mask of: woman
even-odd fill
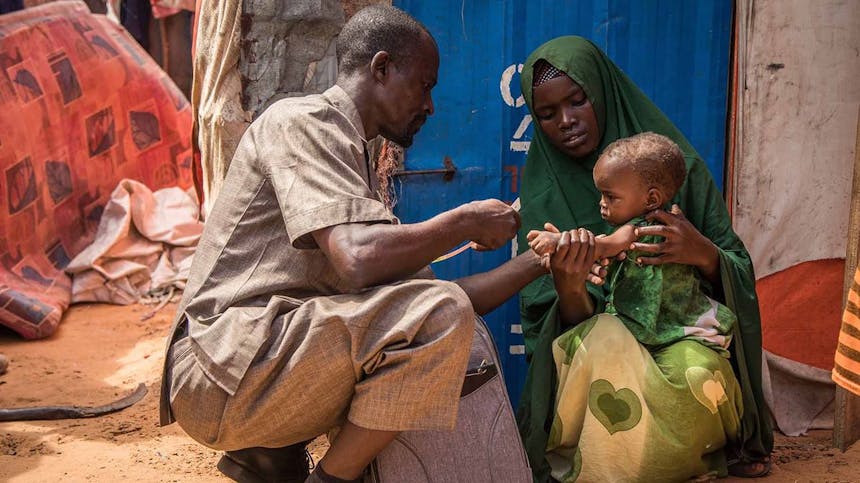
[[[561,37],[545,43],[531,54],[521,72],[522,91],[536,126],[526,163],[521,190],[523,224],[518,239],[521,252],[527,248],[526,233],[549,222],[565,230],[566,249],[560,248],[549,261],[553,275],[540,278],[521,291],[521,316],[530,369],[518,415],[522,434],[537,481],[562,480],[682,480],[705,475],[761,476],[768,473],[772,434],[761,391],[761,329],[750,256],[733,230],[724,202],[702,160],[684,136],[611,60],[591,42],[579,37]],[[614,140],[650,130],[671,138],[684,151],[688,179],[672,201],[678,205],[670,212],[655,212],[650,216],[664,225],[640,228],[640,234],[665,236],[664,244],[636,244],[636,249],[659,256],[643,259],[643,263],[682,263],[696,266],[704,279],[712,284],[711,296],[726,304],[738,316],[729,362],[707,347],[688,341],[658,348],[641,346],[618,318],[603,313],[605,289],[588,281],[600,281],[592,273],[593,234],[609,233],[609,227],[599,214],[600,195],[593,184],[592,169],[600,152]],[[555,346],[563,363],[556,367],[552,352]]]

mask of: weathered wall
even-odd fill
[[[320,69],[317,73],[317,67],[332,66],[328,61],[334,57],[334,39],[344,23],[344,12],[338,0],[298,0],[287,2],[267,0],[244,0],[242,7],[242,13],[239,67],[242,83],[242,107],[256,116],[267,106],[281,97],[309,92],[320,92],[335,82],[336,68]]]
[[[321,92],[335,83],[337,74],[334,41],[344,22],[363,6],[381,3],[390,4],[390,0],[300,0],[285,2],[278,0],[202,0],[197,31],[197,50],[194,61],[195,80],[192,90],[192,102],[195,107],[195,122],[203,172],[204,214],[211,208],[239,140],[253,117],[274,101],[284,96]]]
[[[851,173],[860,99],[860,52],[860,4],[853,0],[823,0],[812,2],[801,0],[748,0],[739,4],[741,13],[748,7],[747,21],[741,25],[747,38],[741,52],[741,124],[740,149],[736,156],[734,221],[752,256],[758,278],[777,272],[804,261],[845,257]]]
[[[378,0],[304,0],[288,2],[273,2],[269,0],[246,0],[242,7],[243,20],[239,70],[242,77],[243,92],[241,105],[256,116],[271,103],[286,96],[321,92],[335,83],[337,74],[335,44],[337,36],[345,21],[362,8],[370,5],[391,2]]]
[[[829,380],[839,333],[847,233],[860,88],[856,78],[860,71],[860,3],[853,0],[737,0],[738,25],[739,121],[733,181],[735,227],[749,249],[756,271],[766,365],[765,394],[778,428],[787,435],[799,435],[812,428],[829,427],[833,421],[833,383]]]

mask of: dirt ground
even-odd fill
[[[117,413],[93,419],[0,423],[0,481],[19,482],[135,481],[146,482],[227,481],[214,469],[219,453],[194,443],[176,424],[162,429],[157,426],[159,381],[165,337],[176,305],[170,304],[148,320],[139,320],[151,307],[135,306],[79,305],[69,310],[54,337],[38,341],[23,341],[10,331],[0,329],[0,351],[10,358],[8,374],[0,376],[0,408],[24,407],[38,405],[102,405],[130,393],[142,382],[150,389],[145,398],[133,406]],[[860,482],[860,443],[856,443],[844,454],[832,448],[830,431],[815,431],[804,437],[792,438],[777,435],[773,473],[759,482]],[[324,454],[327,444],[319,438],[310,448],[315,460]],[[727,478],[725,482],[748,481]]]

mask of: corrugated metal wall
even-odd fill
[[[458,172],[449,182],[440,174],[400,176],[397,213],[404,222],[421,220],[473,199],[496,198],[512,202],[517,196],[519,176],[532,130],[529,116],[520,94],[518,68],[532,50],[555,36],[576,34],[594,40],[674,121],[706,160],[718,183],[722,187],[725,140],[732,5],[731,0],[577,0],[435,1],[397,0],[393,3],[421,20],[431,30],[440,48],[441,62],[438,87],[433,91],[436,113],[430,118],[407,155],[407,170],[442,169],[444,157],[450,157]],[[517,300],[513,299],[487,317],[502,356],[509,391],[516,405],[525,375]],[[494,268],[510,257],[510,249],[488,253],[467,252],[433,267],[439,277],[449,279]]]

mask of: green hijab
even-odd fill
[[[566,74],[583,88],[595,110],[601,136],[597,150],[585,158],[571,159],[554,147],[536,122],[523,176],[520,194],[522,225],[518,238],[519,252],[529,249],[525,237],[529,230],[542,228],[548,220],[561,229],[584,227],[597,234],[610,232],[610,227],[599,215],[599,193],[593,184],[592,169],[601,151],[615,140],[646,131],[662,134],[673,140],[684,153],[687,165],[687,179],[674,199],[690,222],[719,248],[722,291],[711,295],[731,308],[739,319],[732,344],[732,363],[744,393],[744,413],[741,426],[739,456],[748,461],[760,459],[772,451],[772,431],[761,389],[761,329],[754,274],[749,255],[734,231],[723,199],[703,161],[687,139],[656,105],[591,41],[574,35],[554,39],[537,48],[526,60],[521,75],[522,92],[533,119],[532,90],[533,66],[541,58]],[[564,331],[558,318],[557,297],[551,277],[547,275],[533,282],[521,291],[521,316],[529,369],[518,413],[520,430],[537,481],[548,481],[548,466],[544,458],[556,384],[551,342]],[[597,312],[603,312],[606,293],[604,288],[588,284]]]

